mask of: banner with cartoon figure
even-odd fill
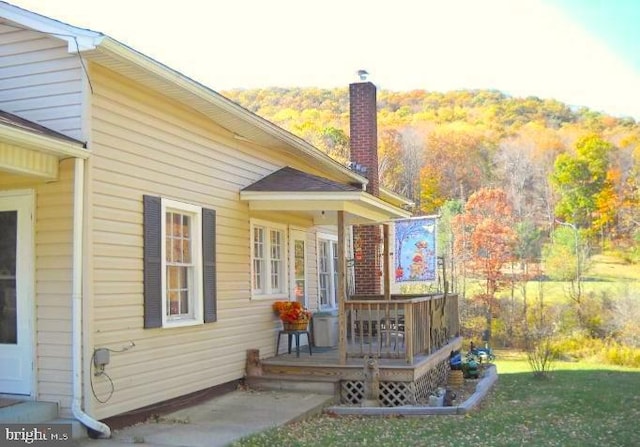
[[[395,282],[426,281],[434,281],[436,277],[436,217],[419,217],[394,221],[395,239],[395,249],[394,253],[395,277]]]

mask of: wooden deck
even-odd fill
[[[306,346],[300,348],[300,357],[296,356],[295,349],[291,354],[285,353],[261,360],[262,372],[267,375],[287,376],[286,375],[326,378],[333,378],[339,380],[364,380],[365,359],[358,357],[348,357],[346,364],[340,365],[338,348],[312,348],[312,355],[310,355]],[[395,358],[379,358],[378,363],[381,381],[412,382],[423,376],[431,369],[449,357],[451,351],[461,349],[462,341],[461,337],[456,337],[436,351],[428,355],[415,356],[411,365],[403,357]],[[378,351],[374,343],[370,346],[372,357]]]
[[[247,384],[268,389],[294,389],[307,392],[313,389],[322,390],[334,395],[342,405],[359,405],[377,400],[380,405],[389,407],[418,404],[425,401],[439,387],[445,384],[450,370],[449,359],[451,352],[461,349],[462,339],[459,335],[458,308],[458,295],[433,294],[416,296],[391,296],[386,299],[382,296],[354,297],[342,304],[338,317],[338,348],[313,348],[311,355],[307,346],[301,346],[299,352],[285,353],[261,360],[258,350],[247,350]]]

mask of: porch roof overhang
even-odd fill
[[[14,115],[0,111],[0,171],[7,173],[11,176],[22,177],[28,177],[43,180],[52,180],[57,179],[59,161],[66,158],[89,158],[89,153],[84,147],[84,143],[65,136]]]
[[[363,191],[341,192],[318,192],[242,191],[240,195],[241,200],[249,202],[250,211],[278,211],[301,212],[313,216],[314,223],[318,225],[337,225],[337,211],[344,211],[347,215],[346,224],[359,224],[381,222],[385,222],[393,219],[410,217],[412,213],[388,204],[377,198]]]
[[[250,211],[294,212],[312,216],[314,224],[321,225],[334,225],[338,223],[337,214],[340,210],[345,212],[345,223],[350,225],[364,223],[386,222],[393,219],[410,217],[410,212],[387,202],[364,191],[360,185],[344,184],[296,170],[290,167],[285,167],[244,188],[240,193],[240,199],[249,203]]]

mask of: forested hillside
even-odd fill
[[[640,124],[631,118],[618,118],[584,108],[574,109],[556,100],[533,97],[515,98],[493,90],[431,92],[422,90],[399,92],[380,90],[378,94],[379,163],[382,183],[387,187],[414,200],[421,214],[436,213],[444,203],[452,199],[467,200],[471,194],[485,187],[499,188],[506,192],[519,219],[550,226],[562,211],[560,202],[565,195],[572,201],[586,200],[582,196],[573,194],[572,183],[586,182],[579,175],[595,176],[596,165],[603,169],[604,178],[580,192],[594,202],[586,211],[590,220],[599,222],[596,231],[605,231],[613,239],[631,241],[640,224]],[[347,87],[338,89],[296,88],[280,88],[227,91],[223,94],[252,111],[303,138],[341,162],[347,162],[349,133],[349,96]],[[569,203],[565,212],[573,212]]]
[[[381,181],[385,186],[416,201],[418,214],[439,214],[438,254],[448,263],[446,282],[452,291],[461,294],[461,331],[466,338],[525,348],[533,360],[538,352],[551,353],[549,346],[565,355],[581,355],[575,347],[593,346],[608,361],[631,365],[640,365],[640,334],[636,326],[640,311],[637,283],[640,254],[640,125],[632,118],[617,118],[584,108],[576,109],[553,99],[513,98],[496,91],[458,91],[443,93],[422,91],[394,92],[378,91],[378,141]],[[229,91],[224,94],[254,112],[300,136],[341,162],[347,162],[349,142],[349,89],[274,89]],[[593,262],[596,253],[606,253],[616,266],[617,278],[594,277]]]

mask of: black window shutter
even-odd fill
[[[203,276],[203,310],[205,323],[215,322],[217,319],[217,301],[216,278],[216,236],[215,232],[216,222],[216,210],[203,208],[202,211],[202,232]]]
[[[143,198],[144,212],[143,222],[144,226],[144,310],[144,328],[154,328],[162,326],[162,297],[161,270],[162,266],[161,251],[162,236],[161,231],[161,198],[159,197],[145,195]]]

